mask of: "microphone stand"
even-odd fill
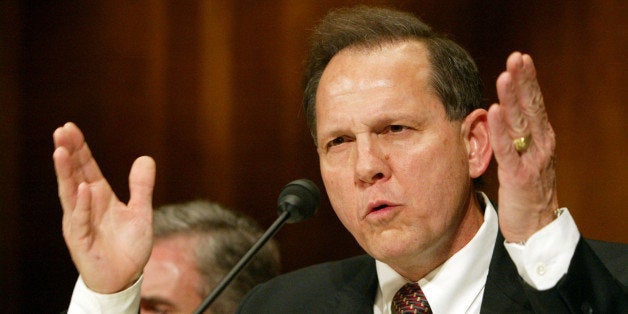
[[[197,314],[202,314],[204,310],[206,310],[230,283],[241,270],[249,263],[252,258],[263,246],[267,241],[275,235],[280,228],[290,217],[291,212],[285,209],[269,228],[247,252],[221,281],[209,296],[208,295],[194,313]]]

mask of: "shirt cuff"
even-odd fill
[[[504,242],[505,247],[516,266],[519,274],[527,284],[538,290],[545,290],[553,288],[558,282],[568,271],[569,266],[579,240],[580,235],[574,220],[566,208],[561,208],[562,214],[549,224],[532,235],[524,244]]]
[[[88,288],[80,276],[79,277],[74,288],[70,304],[68,309],[67,314],[92,313],[98,313],[137,314],[140,302],[140,291],[143,274],[132,286],[123,291],[111,294],[100,294]]]

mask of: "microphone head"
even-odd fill
[[[318,187],[311,181],[307,179],[300,179],[288,183],[282,190],[278,198],[278,207],[279,215],[286,211],[291,214],[286,222],[291,223],[299,222],[309,218],[315,213],[321,199],[321,193]]]

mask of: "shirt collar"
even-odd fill
[[[434,313],[465,313],[479,311],[482,297],[498,229],[497,213],[485,194],[480,192],[481,196],[486,204],[483,224],[471,241],[440,266],[418,281]],[[389,265],[376,260],[376,267],[379,285],[374,307],[375,313],[390,313],[390,304],[394,295],[407,281],[404,277],[395,272]]]

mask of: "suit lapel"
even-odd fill
[[[532,312],[531,304],[529,302],[522,286],[516,267],[510,258],[503,244],[504,240],[503,235],[499,231],[496,241],[490,265],[481,308],[481,313],[502,313],[506,312],[513,313]]]
[[[375,263],[371,257],[364,256],[369,260],[365,263],[363,263],[353,270],[356,275],[347,279],[343,284],[336,294],[334,298],[330,298],[325,304],[322,304],[320,311],[312,311],[319,313],[372,313],[378,284]]]

